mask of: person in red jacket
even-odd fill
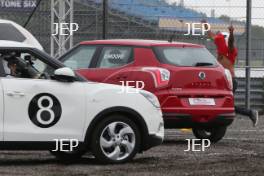
[[[209,37],[209,38],[213,39],[217,49],[217,59],[219,63],[223,65],[223,67],[229,70],[232,76],[233,80],[233,89],[234,95],[237,88],[238,84],[235,78],[234,66],[238,53],[238,49],[235,47],[234,42],[234,27],[231,25],[232,26],[228,27],[229,33],[229,37],[220,32],[216,33],[218,34],[213,33],[210,29],[207,33]],[[235,106],[235,112],[242,115],[248,116],[251,120],[253,124],[253,126],[256,126],[258,122],[258,111],[241,107]],[[204,28],[208,30],[208,26],[205,21],[201,21],[205,24]],[[228,41],[226,41],[226,38],[228,38]]]

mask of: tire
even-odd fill
[[[91,146],[92,152],[95,157],[100,163],[111,164],[115,164],[122,163],[126,162],[130,160],[138,153],[141,143],[141,138],[139,130],[137,126],[133,121],[126,117],[118,114],[113,115],[109,116],[100,122],[94,129],[93,134]]]
[[[75,162],[81,159],[82,157],[86,152],[85,150],[81,150],[77,149],[78,150],[70,152],[58,151],[50,151],[50,153],[56,157],[56,159],[62,162],[66,163]]]
[[[199,139],[209,139],[212,143],[216,143],[217,142],[223,138],[226,132],[227,128],[227,127],[223,126],[225,127],[220,127],[208,129],[200,128],[193,128],[192,130],[195,137]]]

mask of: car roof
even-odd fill
[[[152,40],[134,39],[113,39],[109,40],[100,40],[84,41],[79,44],[84,45],[120,45],[139,46],[145,47],[160,46],[168,46],[183,47],[181,46],[200,48],[205,46],[201,45],[189,43],[179,42],[172,42],[157,40]]]
[[[15,34],[19,33],[21,35],[26,38],[25,39],[24,41],[20,41],[21,42],[31,45],[36,46],[33,48],[38,48],[40,50],[44,51],[43,47],[42,46],[39,42],[33,35],[32,33],[31,33],[25,28],[17,23],[13,21],[8,20],[0,19],[0,24],[9,24],[17,30],[13,31],[10,31],[10,33],[14,33],[15,31]],[[7,37],[6,36],[4,40],[9,40],[9,38]],[[13,39],[12,41],[15,40],[13,41],[18,41]],[[11,38],[10,40],[11,42]]]
[[[0,40],[0,47],[9,48],[37,48],[33,46],[25,43],[12,41],[4,40]]]
[[[11,23],[11,21],[10,20],[0,19],[0,23]]]

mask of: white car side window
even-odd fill
[[[4,68],[4,72],[6,76],[10,76],[17,78],[22,78],[45,79],[49,79],[54,73],[55,69],[41,60],[40,56],[38,56],[33,53],[25,51],[14,51],[6,52],[8,51],[3,51],[2,56],[1,54],[3,67]]]

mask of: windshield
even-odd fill
[[[213,66],[217,65],[217,61],[215,57],[205,48],[182,47],[156,47],[155,50],[158,56],[159,60],[163,63],[179,66]]]

